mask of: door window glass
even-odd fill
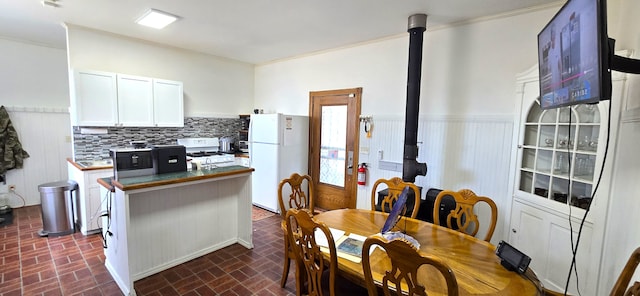
[[[322,106],[321,129],[320,166],[320,175],[319,173],[320,182],[337,186],[344,187],[345,181],[346,138],[347,126],[347,105],[340,105],[338,106]]]

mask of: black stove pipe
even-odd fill
[[[407,94],[405,117],[405,132],[403,162],[403,180],[406,182],[415,182],[415,176],[420,175],[425,176],[427,172],[427,167],[426,163],[418,163],[417,160],[418,153],[417,140],[418,119],[420,98],[421,74],[423,41],[423,34],[426,29],[427,14],[414,14],[409,17],[408,24],[408,31],[410,35],[408,71]]]

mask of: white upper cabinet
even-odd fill
[[[157,79],[146,77],[95,71],[78,70],[73,72],[71,82],[71,118],[73,126],[126,126],[149,127],[155,126],[164,127],[182,127],[184,123],[183,102],[183,86],[182,82]]]
[[[118,109],[118,118],[121,126],[136,126],[143,127],[154,126],[153,111],[154,100],[153,93],[153,83],[152,78],[118,74],[117,77]]]
[[[183,96],[183,82],[155,79],[153,80],[153,91],[154,97],[153,101],[154,119],[155,125],[159,127],[181,127],[184,125]]]
[[[117,85],[115,73],[92,71],[73,71],[71,74],[70,84],[71,96],[71,121],[73,126],[113,126],[118,122]]]

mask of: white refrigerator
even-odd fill
[[[279,183],[282,179],[287,178],[293,173],[308,174],[309,117],[305,116],[298,116],[276,113],[274,114],[252,114],[250,118],[249,137],[249,146],[251,167],[255,169],[252,175],[252,198],[253,204],[265,209],[275,212],[279,212],[277,191]]]

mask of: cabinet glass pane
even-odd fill
[[[571,113],[571,123],[576,123],[578,119],[577,118],[575,114],[570,107],[563,107],[558,110],[559,113],[558,118],[558,122],[566,124],[569,123],[569,116]]]
[[[570,188],[569,185],[569,180],[561,178],[554,177],[552,183],[552,189],[550,198],[555,201],[560,202],[566,204],[567,202],[568,192]]]
[[[578,179],[591,182],[593,181],[595,166],[596,156],[594,155],[580,154],[576,154],[575,160],[572,164],[573,168],[573,176]]]
[[[553,153],[552,151],[542,150],[538,150],[538,152],[536,162],[536,170],[540,172],[547,173],[551,173],[551,166]]]
[[[537,124],[535,125],[528,125],[525,127],[524,142],[523,144],[526,146],[536,146],[537,144],[538,125]]]
[[[557,128],[553,125],[545,125],[540,127],[540,133],[539,146],[542,147],[547,147],[551,148],[554,147],[555,129]]]
[[[574,106],[574,109],[577,114],[578,118],[579,123],[599,123],[600,119],[600,115],[597,106],[588,104],[580,104],[582,105],[578,105]]]
[[[582,151],[593,151],[593,152],[597,151],[598,145],[599,126],[593,125],[584,125],[579,127],[580,128],[576,142],[576,149]]]
[[[548,196],[550,182],[550,178],[548,175],[536,174],[535,173],[534,188],[534,194],[547,198]]]
[[[536,153],[536,150],[531,148],[525,148],[523,149],[522,160],[522,168],[527,169],[533,170],[534,169]]]
[[[554,146],[559,149],[564,149],[566,150],[568,146],[571,150],[573,147],[576,127],[572,125],[570,130],[568,125],[564,125],[566,126],[559,126],[558,129],[557,139],[555,141],[556,145]],[[571,132],[571,134],[568,133]]]
[[[530,123],[536,123],[540,122],[541,116],[543,111],[540,107],[540,105],[536,102],[535,101],[532,105],[527,117],[527,122]]]
[[[557,115],[557,109],[550,109],[552,110],[547,110],[543,111],[542,120],[541,118],[541,123],[556,123]]]
[[[553,167],[553,171],[555,175],[564,176],[562,177],[567,177],[569,172],[569,159],[572,155],[571,153],[571,155],[566,152],[558,151],[555,152]]]
[[[592,185],[579,182],[573,182],[572,187],[571,201],[571,205],[583,208],[585,208],[590,204],[591,200]]]
[[[533,172],[521,171],[520,180],[520,185],[519,189],[523,191],[531,193],[532,192],[533,182]]]

